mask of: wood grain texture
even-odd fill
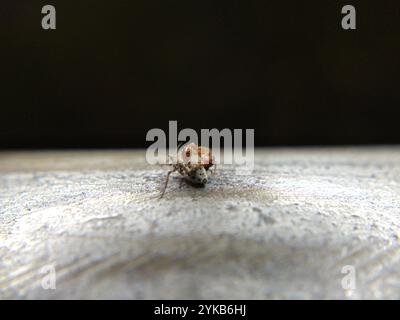
[[[400,299],[400,148],[318,148],[312,149],[257,149],[255,171],[249,176],[236,176],[232,167],[222,166],[206,187],[199,189],[184,185],[180,190],[178,178],[172,179],[164,198],[156,199],[168,169],[146,164],[143,151],[117,151],[0,153],[0,298],[20,299],[121,298],[199,299],[234,298],[243,299],[286,298],[302,299],[383,298]],[[342,289],[342,267],[349,264],[356,268],[356,290]],[[56,271],[56,290],[43,290],[41,268],[52,264]]]

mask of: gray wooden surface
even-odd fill
[[[0,299],[49,298],[124,298],[199,299],[330,298],[400,298],[400,148],[327,148],[322,149],[270,149],[257,151],[255,172],[250,176],[235,176],[233,168],[223,166],[205,189],[195,189],[187,185],[179,189],[179,179],[173,179],[164,198],[159,201],[156,197],[165,178],[166,168],[146,165],[143,151],[0,153]],[[356,286],[354,290],[342,288],[342,267],[351,265],[356,272]],[[45,266],[53,266],[56,273],[56,289],[44,290],[43,284]]]

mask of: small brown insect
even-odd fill
[[[208,181],[208,172],[212,171],[208,169],[214,166],[212,173],[215,173],[216,166],[214,158],[211,151],[207,148],[191,143],[184,147],[176,162],[177,163],[172,164],[173,169],[168,172],[165,184],[161,194],[160,198],[162,198],[166,190],[169,180],[170,175],[174,172],[179,172],[184,178],[187,182],[195,186],[204,186]]]

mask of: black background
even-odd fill
[[[148,130],[156,127],[167,129],[169,120],[177,120],[180,128],[254,128],[257,146],[400,143],[399,121],[400,117],[400,4],[398,0],[368,1],[294,1],[248,0],[244,1],[128,0],[101,1],[97,0],[68,1],[2,0],[0,11],[0,122],[0,148],[101,148],[146,147],[145,137]],[[357,30],[344,31],[341,27],[341,7],[348,3],[357,8]],[[57,30],[51,31],[41,29],[41,7],[46,4],[55,5],[57,12]]]

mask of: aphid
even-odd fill
[[[161,194],[160,199],[164,194],[168,184],[170,175],[174,172],[178,172],[182,175],[186,182],[195,186],[204,186],[208,181],[209,176],[209,172],[215,173],[216,166],[214,158],[211,151],[207,148],[191,143],[184,147],[176,162],[177,163],[172,164],[172,170],[168,172],[165,184]],[[214,170],[208,170],[214,165]]]

